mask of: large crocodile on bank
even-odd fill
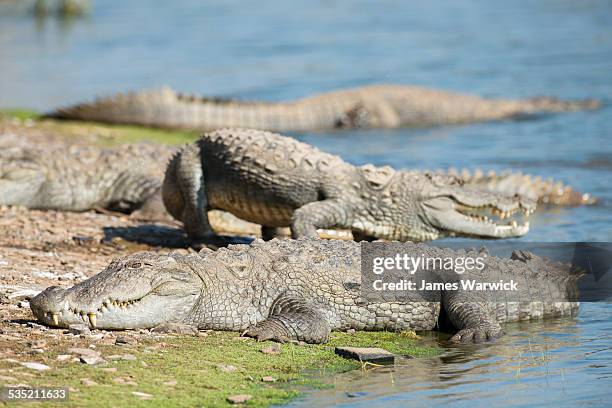
[[[325,342],[331,330],[433,330],[441,320],[449,321],[457,332],[451,339],[464,342],[492,339],[503,335],[500,323],[576,314],[578,309],[576,284],[579,274],[568,266],[548,261],[527,252],[514,252],[510,258],[485,257],[484,268],[478,275],[491,282],[500,280],[520,282],[516,299],[534,299],[522,302],[485,300],[481,292],[465,290],[437,290],[427,294],[408,291],[403,299],[379,300],[363,297],[360,244],[350,241],[331,241],[315,239],[289,240],[256,241],[250,245],[237,245],[215,251],[208,250],[188,255],[173,253],[169,255],[148,252],[133,254],[116,259],[101,273],[68,289],[50,287],[32,299],[29,303],[35,316],[46,325],[64,327],[78,323],[87,323],[99,329],[126,329],[149,328],[168,323],[183,323],[205,329],[242,331],[260,340],[270,339],[280,341],[296,340],[315,343]],[[483,257],[482,251],[457,251],[418,244],[404,244],[401,251],[409,256],[438,258]],[[472,278],[470,270],[461,275],[441,268],[426,271],[449,283]]]
[[[51,118],[143,125],[157,127],[190,129],[204,131],[227,127],[241,127],[283,132],[290,131],[309,131],[352,128],[381,128],[420,127],[522,118],[540,114],[598,109],[600,102],[595,100],[566,101],[555,98],[545,97],[517,100],[493,99],[404,85],[371,85],[350,89],[339,90],[287,102],[250,102],[216,98],[203,98],[181,95],[167,88],[118,95],[59,109],[46,115]]]
[[[41,148],[18,146],[13,144],[3,145],[0,151],[0,205],[19,205],[37,209],[50,209],[70,211],[82,211],[91,209],[114,210],[133,214],[135,218],[158,220],[168,217],[162,202],[160,189],[166,165],[177,149],[171,146],[141,143],[137,144],[127,144],[111,149],[78,146],[62,146]],[[460,177],[465,186],[512,196],[517,193],[540,203],[567,206],[590,204],[596,201],[589,195],[580,193],[561,183],[515,172],[496,173],[477,170],[472,172],[448,170],[447,174]],[[219,233],[234,235],[259,235],[259,226],[238,219],[227,213],[213,211],[208,214],[213,228]],[[326,231],[325,236],[335,236],[331,231]]]
[[[227,211],[244,220],[262,225],[264,237],[275,236],[276,229],[290,226],[293,237],[317,237],[317,229],[332,228],[348,229],[363,237],[404,241],[424,241],[446,236],[461,236],[499,238],[522,236],[528,232],[528,221],[520,224],[514,219],[502,224],[487,216],[497,214],[503,219],[518,212],[529,213],[535,208],[534,202],[517,195],[511,196],[474,189],[464,185],[459,177],[447,175],[394,170],[390,167],[361,166],[357,167],[343,161],[340,157],[322,152],[311,146],[278,134],[250,129],[223,129],[204,134],[197,142],[186,146],[174,156],[168,166],[162,187],[163,204],[171,215],[182,222],[192,244],[206,243],[216,237],[207,219],[207,212],[214,209]]]

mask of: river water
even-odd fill
[[[253,99],[286,100],[333,89],[380,82],[411,84],[496,97],[521,97],[548,95],[570,98],[602,98],[605,107],[599,111],[547,116],[532,120],[424,129],[377,130],[296,134],[298,138],[355,163],[389,164],[399,168],[457,168],[512,169],[561,180],[602,199],[598,206],[539,211],[531,221],[532,230],[522,241],[612,241],[612,144],[612,2],[603,0],[555,0],[498,2],[479,0],[439,2],[421,1],[328,1],[254,2],[185,0],[153,3],[95,0],[88,16],[78,19],[32,18],[27,1],[0,0],[0,108],[23,107],[44,110],[115,92],[168,85],[182,92]],[[596,405],[610,395],[611,345],[609,304],[585,304],[578,319],[529,324],[510,328],[508,337],[488,346],[448,348],[441,358],[429,361],[405,360],[392,369],[365,373],[357,372],[338,377],[336,390],[310,392],[298,405],[346,404],[351,406],[436,405],[452,402],[473,406],[477,397],[493,405],[514,401],[516,405],[553,403],[564,405],[586,402]],[[345,391],[366,393],[353,398],[346,397]]]

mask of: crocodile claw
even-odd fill
[[[470,343],[468,342],[480,343],[485,341],[489,341],[500,337],[503,335],[503,331],[498,327],[491,325],[480,325],[475,327],[463,329],[457,332],[450,340],[451,342],[460,343]]]

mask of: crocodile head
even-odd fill
[[[411,223],[414,233],[411,239],[420,241],[431,240],[449,236],[458,236],[491,239],[518,237],[525,235],[529,230],[529,222],[525,220],[519,220],[518,216],[526,217],[535,210],[536,204],[533,200],[518,195],[510,196],[482,190],[464,185],[462,180],[453,176],[427,173],[423,175],[427,181],[418,191],[416,201],[417,225]]]
[[[198,274],[185,264],[179,265],[179,261],[171,255],[159,255],[151,253],[138,253],[113,260],[111,264],[99,274],[68,289],[53,286],[46,289],[30,300],[30,305],[33,312],[40,321],[50,326],[67,327],[72,324],[85,323],[93,328],[112,329],[150,328],[166,322],[180,322],[185,320],[197,302],[204,284]]]

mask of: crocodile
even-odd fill
[[[240,127],[282,132],[318,131],[335,129],[421,127],[523,118],[548,113],[598,109],[601,105],[599,101],[590,99],[585,100],[567,101],[549,97],[540,97],[518,100],[492,99],[412,86],[380,84],[333,91],[287,102],[240,101],[232,99],[198,97],[179,94],[168,88],[135,92],[106,97],[58,109],[45,115],[49,118],[81,120],[111,123],[132,124],[165,128],[193,129],[199,131],[207,131],[227,127]]]
[[[105,211],[118,211],[131,214],[134,219],[155,220],[169,220],[161,198],[161,186],[167,162],[177,151],[178,147],[145,143],[122,145],[116,148],[99,148],[91,146],[69,146],[59,143],[51,147],[39,148],[11,141],[0,146],[0,205],[21,205],[29,208],[71,211],[82,211],[94,209]],[[516,172],[497,173],[478,170],[472,171],[450,169],[444,173],[460,177],[467,186],[510,195],[518,193],[538,202],[563,206],[589,204],[596,202],[595,198],[554,180],[546,180]],[[214,230],[224,235],[260,235],[259,226],[239,219],[226,212],[210,211],[209,218]],[[337,236],[339,231],[319,231],[326,236]],[[124,188],[114,187],[123,182]],[[147,188],[135,188],[139,185]]]
[[[103,149],[87,146],[58,146],[43,148],[34,147],[6,146],[0,150],[0,205],[20,205],[35,209],[56,209],[74,211],[82,211],[98,208],[129,213],[140,208],[159,190],[161,177],[160,164],[150,158],[157,157],[164,164],[173,154],[165,148],[154,144],[142,143],[124,146],[120,149]]]
[[[161,186],[166,165],[176,151],[175,147],[148,143],[126,144],[114,149],[89,146],[57,146],[41,148],[12,145],[2,145],[0,151],[0,205],[16,205],[34,209],[72,211],[97,210],[103,212],[130,213],[134,220],[171,221],[163,205],[161,194]],[[215,230],[225,234],[242,235],[253,235],[258,233],[258,226],[240,220],[228,213],[212,211],[209,215]]]
[[[297,240],[257,240],[249,245],[232,245],[217,251],[207,250],[191,254],[142,252],[114,259],[102,272],[68,289],[55,286],[48,288],[30,300],[30,307],[37,319],[47,325],[58,327],[87,323],[93,328],[114,330],[154,328],[161,325],[182,324],[204,329],[239,331],[258,340],[326,342],[331,330],[434,330],[440,321],[448,321],[455,332],[451,340],[463,342],[481,341],[499,337],[503,334],[501,323],[577,314],[578,308],[576,282],[581,272],[560,263],[555,263],[524,251],[515,251],[510,258],[483,257],[483,250],[454,250],[412,243],[402,244],[402,250],[407,256],[445,258],[469,257],[485,259],[484,266],[477,277],[492,281],[516,279],[520,297],[515,301],[487,300],[475,290],[436,290],[432,292],[408,291],[401,298],[373,299],[362,289],[361,254],[360,246],[373,244],[305,238]],[[425,271],[431,276],[436,275],[449,283],[472,278],[470,270],[461,275],[441,267]]]
[[[408,171],[397,171],[388,166],[378,167],[367,165],[356,167],[337,156],[325,153],[309,145],[279,134],[249,129],[222,129],[202,135],[199,140],[186,146],[170,160],[162,186],[162,195],[165,207],[172,216],[183,223],[189,239],[195,247],[216,238],[207,218],[207,211],[214,209],[227,211],[244,220],[262,225],[262,235],[266,238],[274,237],[277,229],[290,226],[293,238],[316,237],[319,228],[347,228],[362,237],[406,241],[425,241],[447,236],[505,238],[525,235],[529,229],[528,221],[520,224],[514,219],[503,225],[481,213],[499,214],[501,219],[510,217],[520,210],[527,215],[535,209],[535,203],[518,195],[511,196],[470,188],[456,176]]]

